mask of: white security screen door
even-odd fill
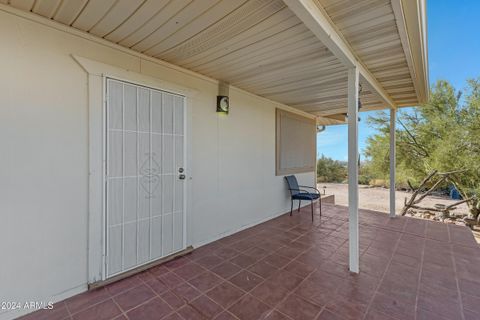
[[[108,78],[106,82],[107,91],[106,158],[106,238],[106,278],[126,271],[181,250],[185,248],[184,226],[185,222],[184,207],[184,152],[185,138],[184,129],[185,99],[181,96]]]

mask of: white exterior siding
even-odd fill
[[[70,55],[75,54],[149,76],[197,91],[187,111],[189,136],[187,156],[192,180],[188,180],[188,227],[187,243],[196,246],[206,243],[289,210],[288,194],[282,177],[275,176],[275,108],[277,104],[233,88],[230,92],[231,113],[227,116],[220,116],[215,112],[217,83],[168,66],[141,59],[138,55],[114,48],[13,15],[0,10],[0,159],[0,250],[2,258],[0,269],[0,301],[37,301],[60,300],[87,289],[88,189],[89,146],[88,93],[87,74]],[[314,172],[298,175],[301,184],[314,184]],[[10,319],[21,314],[0,310],[0,319]]]

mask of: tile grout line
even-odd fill
[[[123,309],[114,301],[120,308],[122,314],[128,319],[127,313],[133,310],[137,309],[142,306],[147,304],[155,299],[160,298],[161,300],[161,298],[155,295],[154,296],[133,307],[127,310],[123,311]],[[118,315],[114,317],[115,318],[119,317],[118,316]]]
[[[266,303],[263,301],[252,295],[251,292],[255,290],[256,288],[265,283],[268,279],[268,277],[266,278],[260,277],[264,279],[263,281],[246,293],[246,295],[249,295],[263,303],[271,308],[270,312],[271,311],[276,311],[283,315],[284,315],[291,319],[291,317],[285,314],[276,308],[279,305],[287,299],[293,292],[292,290],[288,290],[291,291],[291,292],[278,302],[275,306],[271,306],[270,304]],[[302,234],[291,240],[290,243],[297,241],[300,238],[304,236],[306,232]],[[298,227],[301,223],[296,223],[296,225],[291,227],[286,231],[289,231],[293,229]],[[266,258],[266,256],[261,259],[254,263],[256,263],[260,262]],[[243,295],[242,297],[232,304],[232,306],[243,298]],[[288,271],[283,269],[285,266],[275,271],[276,272],[280,270]],[[299,284],[296,288],[300,286],[301,284],[308,276],[299,283]],[[276,267],[274,266],[273,266],[267,262],[264,262],[273,267]],[[307,251],[309,249],[305,249],[302,253]],[[276,253],[280,248],[275,251],[272,253]],[[294,260],[292,258],[291,260],[287,265],[292,261]],[[285,246],[287,245],[285,245],[281,247],[281,248]],[[245,269],[246,270],[250,272],[249,270]]]
[[[459,300],[460,309],[462,320],[465,320],[464,310],[463,303],[463,299],[462,294],[460,288],[457,270],[456,264],[456,260],[453,249],[453,245],[451,241],[450,227],[447,224],[447,232],[449,239],[449,244],[451,255],[451,259],[453,264],[453,268],[455,276],[456,287]]]
[[[299,288],[307,279],[310,275],[314,273],[319,268],[315,268],[315,269],[308,273],[308,275],[301,281],[299,283],[293,290],[289,290],[289,293],[274,306],[272,306],[273,309],[281,314],[286,316],[291,319],[291,317],[277,309],[277,306],[284,302],[287,298],[293,294],[295,290]],[[294,258],[290,260],[290,262],[286,264],[286,265],[279,269],[280,270],[291,273],[295,276],[299,277],[301,277],[296,274],[285,269],[285,267],[289,265],[291,263],[302,254],[308,251],[310,249],[306,249],[301,253]],[[316,314],[315,318],[321,313],[324,308],[324,306],[322,306],[320,312]],[[265,302],[264,302],[266,305],[271,306],[271,305]],[[295,239],[302,237],[300,236]],[[310,301],[307,302],[311,303]],[[307,233],[310,231],[306,232]]]
[[[103,289],[101,288],[93,289],[93,291],[95,290],[105,290],[107,295],[107,297],[103,299],[101,299],[92,304],[73,313],[69,310],[68,305],[64,300],[66,306],[71,318],[79,313],[89,309],[107,301],[110,299],[114,300],[113,298],[128,291],[136,287],[134,287],[121,291],[114,295],[113,295],[104,287]],[[91,291],[86,291],[82,293],[86,293]],[[71,298],[67,298],[66,300],[70,299]],[[71,297],[72,298],[76,296]]]
[[[177,309],[175,308],[162,298],[143,278],[139,277],[137,278],[141,281],[142,281],[144,285],[148,288],[154,293],[154,297],[151,298],[132,308],[127,311],[129,311],[133,310],[153,300],[154,299],[159,298],[162,302],[166,303],[169,307],[171,307],[173,311],[162,317],[162,319],[175,313],[176,313]],[[155,280],[161,281],[163,283],[159,278],[153,275],[151,276],[153,276]],[[123,312],[124,316],[128,319],[127,312]],[[176,297],[180,299],[174,292],[172,292]],[[169,291],[171,291],[170,287],[167,286]],[[172,271],[167,268],[171,273]],[[148,270],[147,270],[143,272],[148,272]],[[123,292],[126,292],[130,290],[127,290]],[[115,301],[113,297],[111,298]]]
[[[220,277],[225,280],[222,282],[227,282],[231,285],[237,289],[241,290],[244,294],[239,298],[238,299],[233,301],[228,307],[229,308],[224,308],[224,310],[230,313],[232,313],[228,310],[237,303],[248,295],[249,295],[267,305],[267,307],[271,305],[267,304],[259,299],[252,295],[251,292],[261,285],[266,282],[267,278],[263,278],[263,277],[245,268],[244,268],[237,265],[236,266],[240,267],[240,270],[236,273],[232,275],[227,279]],[[243,289],[239,287],[234,283],[230,281],[230,279],[245,271],[251,273],[263,279],[261,282],[254,287],[248,291],[246,291]],[[253,266],[256,263],[264,259],[262,258],[253,264],[248,266],[249,267]],[[204,293],[204,295],[214,289],[216,286],[215,287],[211,289]]]
[[[247,268],[252,266],[256,263],[264,259],[265,257],[248,266],[245,268],[234,263],[230,261],[240,255],[247,255],[243,252],[250,250],[256,246],[253,246],[244,251],[237,251],[240,253],[235,256],[229,259],[222,259],[225,260],[214,267],[214,268],[226,262],[228,262],[240,268],[240,270],[232,275],[227,279],[217,274],[209,269],[202,273],[202,274],[208,271],[214,274],[223,280],[222,282],[210,289],[204,292],[202,292],[200,296],[204,296],[213,301],[222,308],[222,312],[218,313],[220,314],[224,312],[229,312],[227,313],[232,314],[228,309],[244,298],[247,295],[252,295],[249,293],[257,287],[264,283],[267,280],[261,276],[259,277],[264,280],[247,292],[230,281],[234,277],[244,271],[255,274],[255,273],[248,270]],[[211,291],[223,282],[227,282],[229,284],[242,291],[244,294],[239,298],[233,302],[226,308],[220,305],[215,301],[210,298],[207,293]],[[187,304],[203,315],[203,313],[195,307],[187,302]],[[234,244],[244,240],[240,240],[224,247],[229,247]],[[216,255],[213,252],[216,250],[213,250],[212,255]],[[184,281],[188,283],[187,279]],[[237,319],[236,315],[234,315]]]
[[[366,308],[365,313],[362,319],[365,320],[368,314],[371,309],[371,306],[377,293],[380,286],[383,281],[386,274],[390,266],[393,259],[393,257],[398,248],[399,243],[401,238],[404,233],[404,230],[406,226],[406,222],[400,231],[401,235],[397,240],[393,250],[392,249],[392,254],[388,261],[387,265],[379,281],[371,298],[367,305],[367,310]]]
[[[176,308],[172,306],[165,301],[173,310],[174,311],[165,316],[165,318],[170,315],[174,314],[178,314],[183,319],[188,320],[190,319],[185,319],[182,315],[178,313],[178,311],[188,305],[189,306],[198,312],[203,316],[205,316],[203,312],[190,303],[192,301],[188,301],[184,298],[177,295],[176,292],[173,292],[173,289],[177,288],[181,285],[179,285],[173,288],[168,287],[168,291],[170,292],[176,297],[181,300],[185,302],[185,304],[178,308]],[[193,301],[203,296],[211,300],[218,305],[219,305],[222,310],[219,314],[220,314],[227,310],[205,294],[214,288],[212,288],[204,292],[202,292],[196,288],[192,286],[188,281],[192,279],[187,280],[184,279],[180,277],[183,281],[182,283],[186,283],[187,285],[191,286],[200,293],[199,295],[192,300]],[[201,272],[198,276],[208,271],[212,273],[214,273],[209,269],[204,270],[206,271]],[[192,260],[191,262],[194,263],[198,265],[199,264]],[[177,274],[172,270],[169,271],[172,272],[175,274]],[[164,301],[160,296],[158,297]],[[221,278],[223,277],[218,276]]]
[[[115,304],[119,309],[121,312],[120,314],[124,316],[127,319],[129,319],[128,314],[127,316],[127,310],[124,311],[114,298],[114,297],[127,292],[134,289],[135,288],[141,286],[139,285],[130,289],[122,291],[115,295],[111,295],[111,297],[110,297]],[[155,295],[157,295],[157,293],[141,278],[137,275],[137,278],[148,288],[154,293],[153,297],[132,308],[128,310],[129,311],[133,310],[142,305],[147,303],[156,298]],[[119,315],[116,316],[111,319],[116,319]]]
[[[248,266],[249,267],[245,268],[241,266],[237,265],[233,263],[233,264],[241,268],[240,269],[239,271],[232,275],[227,279],[214,273],[211,269],[207,269],[203,272],[200,274],[206,273],[206,271],[212,272],[214,274],[218,276],[224,281],[221,282],[227,282],[243,292],[245,293],[239,298],[233,302],[229,305],[229,309],[231,307],[241,300],[247,295],[249,295],[256,299],[258,299],[251,294],[251,292],[264,283],[268,280],[268,278],[264,278],[261,276],[259,277],[263,279],[264,280],[250,290],[248,292],[237,286],[229,280],[231,279],[237,275],[244,271],[256,274],[255,273],[250,271],[246,268],[253,266],[253,264]],[[244,251],[238,251],[240,252],[236,256],[229,259],[221,259],[225,260],[214,267],[212,269],[226,262],[228,262],[232,263],[230,260],[242,254],[246,255],[245,252],[252,248],[256,248],[253,245],[252,247]],[[288,317],[290,316],[286,315],[278,310],[277,310],[275,306],[273,307],[270,305],[260,300],[263,303],[268,306],[272,308],[271,311],[276,311]],[[211,299],[212,298],[208,297],[207,293],[214,289],[216,286],[206,291],[201,293],[199,297],[203,295],[209,299]],[[186,304],[189,305],[197,311],[203,315],[203,313],[195,307],[188,302],[186,300]],[[223,311],[219,313],[227,312],[231,314],[231,312],[226,308],[220,305],[219,305],[222,309],[222,310]],[[305,234],[302,234],[290,241],[290,243],[296,240],[304,235]],[[227,246],[222,246],[225,247],[229,247],[243,240],[239,240]],[[275,253],[281,248],[285,247],[287,245],[282,245],[281,247],[272,253],[271,254]],[[259,262],[263,260],[268,254],[266,256],[256,261],[254,264]],[[213,252],[216,250],[213,250],[210,254],[219,257]],[[192,260],[192,263],[199,265],[196,261],[197,260]],[[172,293],[180,299],[184,300],[183,298],[179,297],[173,292]],[[188,280],[181,279],[186,283],[189,283]],[[284,270],[285,266],[277,270]],[[289,229],[289,230],[294,228],[298,226],[298,222],[297,225]],[[173,269],[168,271],[171,272],[175,273]],[[283,299],[276,305],[278,305],[285,299]],[[302,253],[308,250],[307,248],[306,250],[302,251]],[[291,260],[295,260],[290,258],[289,258]],[[213,299],[212,301],[216,303]],[[177,311],[175,309],[174,313]],[[308,274],[314,273],[312,272]],[[301,253],[297,256],[298,257]],[[287,258],[289,257],[284,257]]]
[[[276,311],[282,313],[280,314],[284,314],[284,313],[280,311],[275,307],[278,306],[285,301],[291,296],[293,295],[296,290],[297,289],[305,282],[306,282],[308,277],[316,271],[318,270],[318,267],[317,267],[309,273],[294,289],[294,290],[289,290],[290,292],[282,299],[278,302],[274,308]],[[322,306],[320,306],[316,303],[311,302],[310,300],[304,299],[304,297],[298,296],[302,299],[306,301],[311,304],[316,305],[314,306],[320,307],[320,309],[315,315],[313,319],[317,319],[320,314],[326,309],[326,305]],[[341,224],[338,228],[329,233],[330,234],[333,232],[339,230],[337,229],[341,227]],[[319,225],[314,228],[319,229]],[[304,252],[308,251],[308,249],[304,251]],[[300,236],[295,239],[302,237]],[[339,250],[337,248],[335,251]],[[291,317],[287,315],[289,318]]]
[[[67,316],[65,319],[69,318],[67,319],[73,319],[73,317],[67,304],[66,301],[63,301],[63,305],[64,304],[68,314],[68,318]]]
[[[426,235],[428,226],[429,225],[425,223],[425,228],[423,236],[423,246],[421,255],[420,266],[419,274],[417,280],[417,287],[415,301],[415,306],[414,311],[415,309],[414,319],[417,319],[418,309],[418,301],[420,290],[420,283],[422,278],[423,270],[424,259],[426,244]]]
[[[244,294],[244,295],[232,303],[229,307],[231,307],[241,300],[247,295],[249,295],[255,299],[259,300],[262,303],[271,308],[270,312],[275,311],[285,316],[291,320],[291,317],[276,308],[283,302],[291,295],[293,294],[293,290],[289,290],[289,293],[274,306],[271,305],[259,299],[251,294],[255,289],[266,282],[269,278],[263,278],[261,275],[260,277],[264,280]],[[298,288],[316,269],[308,274],[295,288]],[[304,233],[291,240],[290,243],[294,242],[306,234],[308,231]],[[291,227],[286,231],[289,231],[297,227],[301,223],[297,223],[296,225]],[[284,266],[276,271],[283,270],[289,272],[283,268],[295,259],[295,258],[288,263]],[[248,272],[252,272],[245,268],[242,268],[237,274],[238,274],[244,270]],[[245,292],[244,290],[238,287],[234,284],[227,280],[231,284]],[[254,264],[261,261],[266,257],[262,257],[264,258],[258,260]],[[309,249],[305,249],[302,253],[297,256],[299,256]],[[273,252],[273,253],[277,252],[280,248]],[[281,248],[285,246],[284,244]],[[250,268],[253,264],[249,266]],[[234,277],[233,275],[230,279]],[[298,276],[296,275],[292,273],[293,275]],[[318,316],[318,314],[314,317]],[[287,258],[289,257],[284,257]],[[323,311],[323,306],[322,309]]]
[[[115,298],[114,300],[112,296],[111,298],[113,302],[117,307],[120,311],[120,314],[119,314],[112,318],[113,319],[114,319],[120,315],[124,315],[128,320],[130,318],[127,315],[120,306],[115,300]]]

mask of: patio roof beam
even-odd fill
[[[365,66],[339,31],[323,8],[314,0],[284,0],[285,3],[305,25],[347,68],[355,67],[364,78],[378,94],[385,104],[392,108],[397,107],[393,100],[374,76]]]
[[[358,108],[359,70],[354,67],[348,69],[348,199],[349,221],[349,268],[351,272],[358,273],[359,271],[359,237],[358,214],[358,200],[359,196],[358,187],[358,128]]]

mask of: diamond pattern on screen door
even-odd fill
[[[106,210],[106,274],[107,278],[184,249],[184,182],[178,178],[180,168],[184,168],[184,97],[161,91],[107,78],[107,119]]]

